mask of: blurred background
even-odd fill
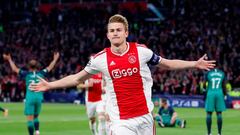
[[[215,59],[218,65],[225,73],[227,82],[226,86],[227,90],[226,104],[228,108],[232,108],[223,113],[224,122],[223,131],[223,135],[234,135],[239,134],[240,84],[240,0],[0,0],[0,106],[9,109],[9,116],[6,118],[0,116],[0,135],[27,135],[26,123],[26,119],[23,114],[25,93],[25,82],[10,70],[9,63],[3,60],[2,53],[11,53],[14,61],[19,68],[27,69],[27,64],[30,59],[35,58],[41,63],[41,68],[45,68],[49,64],[53,57],[53,52],[59,51],[61,55],[60,59],[54,69],[49,74],[48,79],[52,81],[77,72],[84,68],[88,61],[89,54],[101,51],[105,47],[109,47],[110,44],[106,37],[106,25],[109,17],[117,13],[121,14],[127,18],[129,22],[129,42],[136,42],[144,44],[162,57],[172,59],[196,60],[206,53],[209,59]],[[187,120],[187,129],[176,128],[164,129],[157,127],[157,134],[175,135],[184,132],[185,135],[201,135],[206,134],[204,102],[204,96],[206,91],[204,87],[204,83],[206,71],[198,70],[168,71],[164,71],[155,67],[150,67],[152,72],[153,82],[152,92],[154,97],[152,99],[155,104],[154,112],[157,112],[160,98],[167,98],[171,106],[176,107],[179,117]],[[85,94],[84,90],[79,90],[75,87],[59,90],[44,93],[44,102],[42,112],[40,117],[41,125],[41,134],[48,135],[87,135],[91,135],[88,125],[88,120],[84,106],[85,102],[84,98]],[[216,125],[214,121],[213,128],[213,133],[216,133]],[[217,120],[214,114],[213,119]]]
[[[52,59],[53,52],[60,51],[61,55],[59,62],[49,76],[49,80],[55,80],[70,74],[75,73],[83,69],[88,61],[89,54],[97,52],[110,45],[106,37],[106,25],[109,17],[117,13],[124,15],[129,20],[130,34],[127,41],[132,42],[138,42],[146,45],[156,53],[166,58],[173,59],[196,60],[206,53],[210,59],[215,59],[217,63],[224,71],[226,75],[228,96],[227,103],[228,107],[233,107],[235,103],[240,103],[240,21],[240,0],[165,0],[20,0],[0,0],[0,67],[0,101],[5,102],[23,102],[25,94],[25,84],[10,69],[8,63],[3,60],[2,53],[11,53],[14,60],[19,67],[26,68],[27,62],[32,58],[37,58],[41,63],[42,68],[46,67]],[[160,97],[167,97],[173,106],[184,107],[204,107],[203,95],[205,90],[203,86],[205,72],[200,70],[168,71],[163,71],[155,67],[151,67],[152,74],[154,81],[152,90],[153,94],[153,99],[157,105]],[[66,89],[54,91],[45,93],[45,102],[72,102],[76,101],[84,105],[84,91],[79,91],[75,87]]]

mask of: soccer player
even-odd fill
[[[215,66],[215,61],[205,60],[206,56],[205,55],[196,61],[172,60],[163,58],[154,53],[144,45],[136,43],[130,43],[126,41],[128,34],[128,23],[126,18],[118,14],[111,17],[108,22],[107,29],[107,38],[109,39],[111,46],[105,49],[94,56],[83,70],[78,73],[68,76],[53,82],[48,82],[40,77],[41,81],[37,84],[32,84],[31,89],[38,91],[44,91],[52,89],[74,86],[87,79],[94,74],[101,72],[103,73],[106,83],[106,90],[107,100],[106,109],[111,121],[111,131],[113,135],[155,135],[154,119],[153,121],[152,111],[154,107],[151,98],[151,89],[153,82],[148,64],[156,65],[161,68],[170,70],[174,70],[194,68],[209,70]]]
[[[99,121],[98,130],[98,135],[110,135],[109,128],[111,127],[109,127],[111,123],[110,119],[109,118],[107,113],[106,112],[106,101],[107,103],[106,95],[105,84],[104,86],[105,81],[103,81],[103,89],[101,99],[102,99],[98,104],[96,110],[98,117],[98,123]]]
[[[8,116],[8,109],[3,109],[5,108],[0,107],[0,111],[2,111],[5,118],[6,117]]]
[[[85,88],[86,90],[86,97],[85,95],[86,107],[87,113],[89,120],[89,124],[92,134],[92,135],[96,135],[97,134],[96,121],[96,113],[97,107],[101,100],[102,90],[102,75],[103,74],[99,73],[94,75],[89,79],[84,82],[86,83],[81,83],[76,87],[79,88]],[[102,122],[98,123],[98,126],[102,126],[101,123]]]
[[[21,78],[25,80],[26,86],[26,93],[25,110],[24,112],[27,118],[27,124],[29,135],[33,135],[35,129],[35,134],[38,135],[40,134],[39,130],[39,126],[40,124],[38,118],[39,115],[41,110],[41,106],[43,98],[43,93],[41,92],[36,92],[32,91],[29,89],[29,85],[32,83],[36,83],[40,80],[36,77],[39,76],[45,78],[47,74],[47,73],[51,71],[55,65],[59,57],[59,53],[57,52],[55,53],[54,54],[53,59],[49,66],[42,70],[38,70],[39,66],[38,62],[37,61],[33,59],[29,61],[28,66],[28,71],[21,69],[18,68],[13,61],[10,54],[3,54],[4,59],[8,61],[12,70],[17,73],[20,77]]]
[[[166,99],[161,99],[161,107],[159,109],[158,113],[155,117],[156,121],[157,121],[159,126],[162,127],[175,127],[177,125],[182,128],[185,128],[186,126],[186,120],[182,120],[178,118],[177,117],[177,112],[175,112],[175,110],[170,106],[168,104]]]
[[[206,76],[207,84],[208,82],[207,89],[207,93],[205,105],[205,109],[207,113],[206,122],[207,127],[208,135],[211,135],[212,116],[212,114],[215,110],[216,111],[217,119],[218,135],[221,135],[222,125],[222,112],[226,110],[224,98],[224,95],[226,95],[225,80],[225,75],[223,71],[219,69],[215,68],[215,69],[209,71]]]

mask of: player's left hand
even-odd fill
[[[216,61],[214,60],[207,60],[207,56],[205,53],[201,58],[196,61],[195,67],[199,69],[209,70],[215,67],[216,63],[215,65]]]

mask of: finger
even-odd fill
[[[208,65],[216,66],[215,65],[217,64],[215,63],[208,63]]]
[[[37,84],[30,84],[29,87],[29,89],[33,91],[37,90],[38,86],[37,88]]]
[[[40,91],[38,87],[29,87],[30,90],[34,92],[42,92],[41,89]]]
[[[206,61],[209,63],[216,63],[216,60],[208,60],[210,61]]]
[[[214,68],[215,67],[206,67],[210,70]]]
[[[39,90],[38,90],[34,90],[34,92],[43,92]]]
[[[207,54],[206,53],[200,58],[203,59],[207,59]]]
[[[208,64],[208,66],[215,67],[217,65],[215,64]]]
[[[3,58],[6,59],[7,57],[7,55],[5,54],[3,54]]]
[[[29,85],[29,89],[34,91],[39,90],[39,87],[40,83],[32,83]]]
[[[210,69],[208,68],[204,68],[205,70],[210,71]]]
[[[208,69],[212,69],[216,66],[207,66]]]

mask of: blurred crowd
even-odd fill
[[[16,21],[16,17],[11,16],[8,11],[13,9],[3,9],[0,13],[0,19],[3,29],[0,35],[0,53],[10,53],[18,67],[25,68],[28,62],[31,58],[36,58],[41,64],[42,68],[46,67],[52,59],[54,51],[60,51],[61,57],[55,68],[49,75],[49,80],[53,80],[61,78],[69,74],[75,73],[82,69],[88,61],[88,57],[91,53],[95,53],[110,45],[106,37],[106,25],[109,17],[117,12],[127,17],[130,28],[130,34],[127,41],[135,41],[145,44],[155,52],[165,58],[173,59],[196,60],[201,57],[204,53],[208,54],[209,59],[213,59],[217,60],[217,65],[223,69],[226,74],[226,78],[229,84],[234,88],[239,87],[240,77],[240,19],[240,2],[232,0],[228,1],[222,0],[217,1],[203,0],[185,0],[184,3],[174,6],[169,6],[163,13],[166,19],[162,21],[149,22],[144,20],[149,13],[138,8],[134,12],[117,8],[117,4],[103,4],[93,8],[86,5],[80,8],[70,8],[54,9],[47,14],[40,11],[36,8],[26,6],[25,8],[16,10],[19,13],[25,13],[20,21]],[[155,67],[151,67],[154,82],[153,89],[153,94],[180,94],[193,95],[202,94],[204,90],[203,84],[205,72],[197,70],[171,71],[164,71]],[[25,84],[14,74],[11,71],[8,63],[1,58],[0,63],[0,100],[5,99],[13,101],[18,101],[23,99],[25,91]],[[164,7],[163,3],[156,3],[160,9]],[[65,92],[69,92],[68,88]]]

